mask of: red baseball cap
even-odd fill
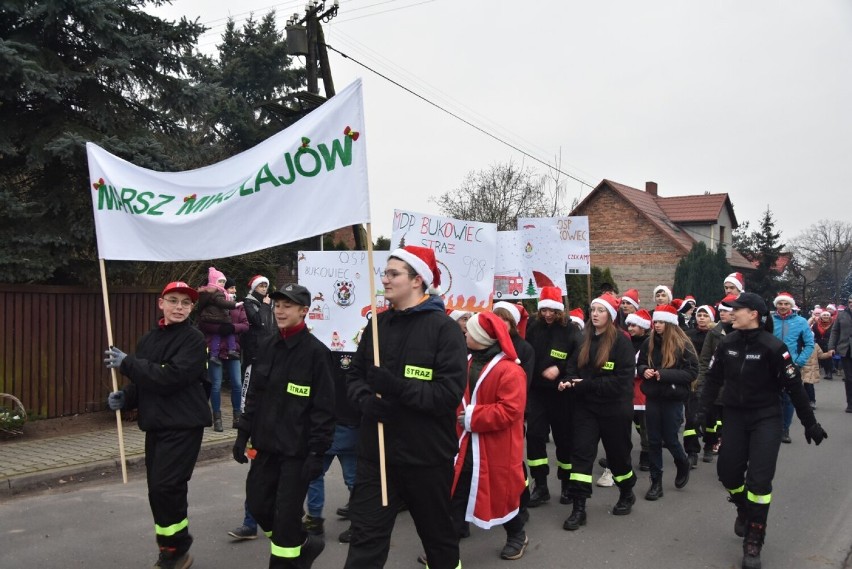
[[[198,298],[198,293],[195,288],[192,287],[186,283],[181,281],[173,281],[166,285],[161,294],[161,297],[165,297],[165,295],[171,292],[174,292],[186,294],[190,297],[193,302],[197,302]]]

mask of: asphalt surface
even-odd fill
[[[740,566],[741,540],[733,535],[734,508],[725,501],[726,494],[716,479],[715,466],[701,463],[684,490],[673,488],[673,466],[666,456],[665,497],[654,503],[641,498],[648,486],[647,473],[642,473],[636,489],[639,498],[631,516],[615,517],[608,512],[617,499],[617,488],[597,488],[588,505],[589,524],[574,533],[561,530],[570,507],[558,504],[556,480],[551,483],[554,501],[532,511],[527,530],[531,544],[522,559],[510,562],[497,557],[506,537],[501,527],[486,531],[473,529],[471,538],[461,541],[462,560],[464,568],[509,567],[524,568],[629,567],[639,569],[710,568],[728,569]],[[19,494],[0,495],[0,568],[121,567],[150,567],[156,558],[151,515],[147,503],[144,470],[132,469],[130,482],[126,486],[107,473],[103,479],[94,474],[86,484],[53,484],[49,490],[39,490],[45,483],[27,486],[19,476]],[[818,418],[830,435],[820,447],[805,444],[802,428],[794,421],[792,444],[781,447],[763,558],[763,568],[815,569],[852,567],[848,560],[852,541],[852,452],[852,414],[843,413],[845,402],[842,381],[830,381],[817,385]],[[206,442],[210,458],[198,464],[190,488],[190,530],[194,537],[194,567],[266,567],[270,545],[264,536],[253,541],[233,542],[226,533],[241,523],[246,466],[235,464],[225,452],[229,441]],[[348,548],[335,539],[348,525],[332,514],[348,497],[336,462],[327,477],[326,508],[326,549],[313,566],[317,568],[342,567]],[[398,515],[387,568],[417,568],[416,556],[422,549],[408,513]],[[8,447],[0,447],[0,458],[6,460]]]

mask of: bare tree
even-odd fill
[[[791,240],[790,245],[804,273],[810,277],[813,297],[819,302],[838,301],[841,287],[852,267],[852,223],[835,220],[821,220]]]
[[[439,207],[443,214],[454,218],[475,221],[496,223],[499,230],[515,230],[517,217],[550,217],[558,215],[564,210],[561,203],[564,189],[558,170],[551,170],[548,174],[542,175],[522,164],[518,166],[510,162],[494,164],[483,170],[470,172],[459,187],[441,194],[438,198],[431,198]]]

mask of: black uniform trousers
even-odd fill
[[[461,567],[459,555],[459,539],[453,524],[450,509],[453,469],[451,460],[440,466],[387,465],[387,479],[388,507],[382,506],[379,467],[377,463],[359,456],[356,469],[356,483],[350,498],[351,540],[344,569],[382,569],[387,560],[394,523],[401,504],[406,504],[422,544],[431,569],[456,569]]]
[[[188,487],[200,449],[204,427],[190,429],[153,431],[147,431],[145,438],[145,458],[149,503],[154,518],[156,539],[160,547],[175,548],[178,555],[184,554],[193,542],[188,530],[188,503],[187,499]]]
[[[699,440],[699,425],[695,423],[693,419],[700,405],[700,401],[696,392],[691,391],[685,405],[685,420],[683,434],[683,445],[684,449],[687,454],[697,454],[701,449],[701,444]],[[701,425],[702,429],[705,426]]]
[[[717,470],[720,481],[729,492],[734,502],[745,506],[749,522],[766,523],[771,498],[772,486],[781,439],[783,420],[780,405],[776,407],[753,409],[737,409],[726,407],[724,411],[725,424],[724,431],[724,443],[720,448]]]
[[[560,480],[568,481],[572,469],[571,456],[572,439],[572,420],[573,398],[568,392],[551,389],[533,387],[528,391],[527,438],[527,462],[531,477],[539,483],[545,483],[549,472],[548,459],[546,445],[548,434],[552,432],[554,445],[556,449],[557,475]]]
[[[256,457],[252,462],[246,483],[246,498],[249,511],[270,539],[270,569],[286,569],[299,567],[298,558],[306,538],[301,521],[304,503],[309,483],[302,478],[303,458],[295,458],[269,453],[258,452]]]
[[[587,498],[592,495],[592,473],[599,441],[603,444],[609,468],[612,472],[615,483],[619,488],[632,488],[636,482],[636,477],[633,471],[631,460],[632,444],[631,433],[633,410],[627,406],[621,411],[601,406],[588,406],[581,404],[575,404],[573,412],[573,424],[572,471],[570,476],[569,493],[572,497]]]
[[[723,407],[715,404],[709,407],[706,417],[704,428],[703,447],[705,451],[712,450],[719,440],[721,435],[722,425],[723,424],[722,417]]]

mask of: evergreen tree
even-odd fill
[[[530,296],[537,296],[538,292],[531,277],[528,282],[528,284],[525,293],[526,294]]]
[[[721,284],[726,276],[732,271],[726,259],[724,247],[720,245],[715,253],[710,251],[703,242],[697,242],[692,248],[689,254],[681,259],[676,268],[673,289],[673,293],[676,298],[683,298],[688,294],[693,295],[699,306],[703,304],[712,304],[720,299]]]
[[[568,300],[568,304],[570,308],[583,307],[588,315],[589,294],[588,281],[587,275],[566,275],[566,288]],[[593,299],[599,294],[600,288],[603,283],[609,283],[617,294],[620,289],[613,278],[609,267],[603,268],[591,266],[591,298]]]
[[[91,197],[85,142],[92,141],[135,164],[158,170],[182,170],[194,154],[187,135],[187,118],[198,114],[211,100],[217,88],[198,84],[189,77],[199,62],[192,51],[204,28],[196,21],[166,21],[142,11],[148,0],[40,0],[4,2],[0,15],[0,165],[0,282],[77,282],[89,280],[97,271]]]
[[[754,232],[754,241],[756,249],[758,265],[750,280],[748,290],[762,296],[771,301],[779,291],[777,281],[779,274],[775,267],[784,245],[780,241],[780,232],[775,232],[775,222],[768,206],[760,222],[760,229]]]

